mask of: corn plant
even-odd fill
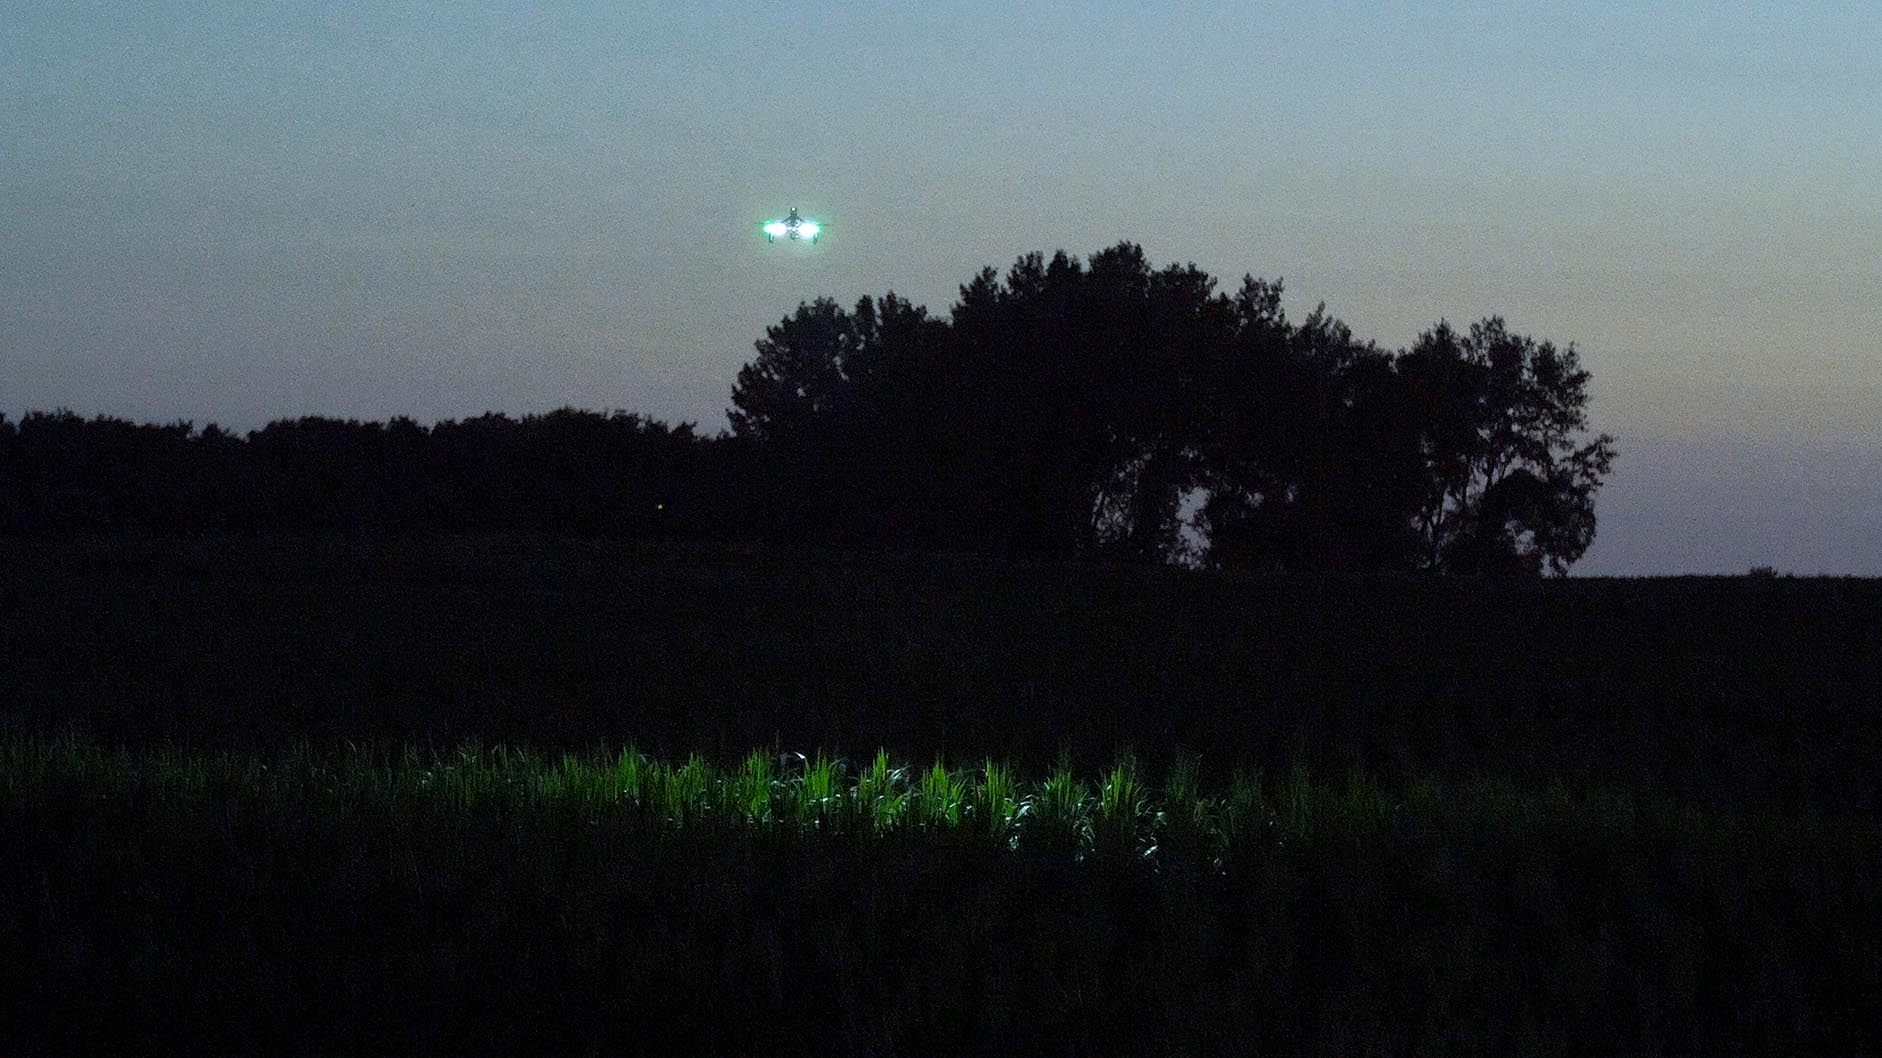
[[[925,827],[957,826],[961,821],[965,805],[967,780],[948,771],[939,757],[933,766],[923,774],[919,793],[916,799],[916,813],[918,822]]]
[[[837,763],[820,751],[816,757],[805,761],[802,772],[793,788],[793,807],[795,819],[799,826],[811,829],[822,829],[829,826],[831,818],[839,809],[839,772]]]
[[[654,765],[651,775],[652,795],[649,800],[657,820],[676,825],[682,825],[700,817],[706,810],[710,784],[705,762],[694,754],[678,769],[665,764]]]
[[[1285,839],[1298,842],[1311,840],[1318,828],[1322,814],[1317,794],[1310,780],[1305,764],[1296,763],[1290,769],[1280,788],[1277,809],[1277,822]]]
[[[1028,847],[1054,851],[1075,852],[1090,838],[1087,786],[1074,776],[1068,763],[1062,761],[1053,774],[1038,785],[1036,792],[1023,800],[1016,814],[1020,822],[1023,843]]]
[[[774,803],[778,786],[771,756],[759,751],[752,751],[737,770],[722,780],[720,802],[730,817],[741,823],[760,826],[769,825],[775,821]]]
[[[1357,769],[1351,769],[1348,774],[1342,799],[1339,803],[1339,819],[1346,833],[1354,838],[1363,838],[1377,833],[1386,825],[1392,810],[1391,800],[1384,789],[1368,775]]]
[[[1200,782],[1200,757],[1192,752],[1178,752],[1165,782],[1163,802],[1154,819],[1156,848],[1184,855],[1196,854],[1206,845],[1213,822],[1213,802],[1202,794]]]
[[[1019,802],[1012,772],[1007,768],[989,759],[985,762],[982,782],[974,789],[973,810],[987,836],[1002,848],[1010,848],[1016,837],[1016,820]]]
[[[617,800],[631,808],[638,809],[643,803],[646,760],[637,749],[630,746],[621,751],[615,761],[612,778]]]
[[[1099,788],[1096,804],[1091,814],[1090,826],[1094,850],[1101,854],[1112,856],[1128,856],[1140,848],[1140,834],[1148,812],[1148,793],[1138,776],[1134,760],[1127,758],[1116,763],[1104,776]]]
[[[1268,839],[1274,816],[1263,790],[1261,770],[1237,770],[1228,792],[1221,800],[1216,827],[1218,855],[1225,856],[1254,849]]]
[[[879,749],[870,764],[859,771],[850,794],[851,814],[855,825],[862,829],[884,832],[900,825],[906,816],[911,797],[906,785],[905,770],[891,768],[886,749]]]

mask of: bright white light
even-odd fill
[[[810,221],[805,221],[800,224],[799,229],[800,234],[806,237],[815,237],[820,231],[820,227],[817,223]]]
[[[773,221],[763,225],[763,231],[768,235],[774,237],[786,235],[788,230],[786,225],[780,221]]]

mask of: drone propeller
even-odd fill
[[[760,226],[768,241],[774,242],[778,236],[785,236],[794,241],[806,239],[815,244],[827,229],[827,225],[801,216],[794,208],[784,219],[778,219],[762,222]]]

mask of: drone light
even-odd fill
[[[799,226],[799,233],[806,237],[816,237],[820,231],[820,226],[813,221],[803,221]]]
[[[774,237],[786,235],[788,230],[786,225],[781,221],[772,221],[767,223],[763,227],[763,231],[768,235]]]

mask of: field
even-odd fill
[[[1882,820],[1877,813],[1882,584],[1759,578],[1547,582],[1269,577],[862,554],[777,556],[520,539],[414,543],[283,539],[0,544],[0,992],[0,1052],[868,1054],[1882,1054],[1866,1008],[1882,984]]]
[[[815,1040],[821,1053],[1602,1053],[1857,1053],[1874,1043],[1863,1008],[1882,986],[1874,939],[1882,928],[1882,896],[1873,885],[1882,838],[1874,819],[1710,812],[1617,789],[1423,781],[1395,790],[1360,772],[1322,783],[1300,766],[1270,780],[1244,772],[1210,792],[1190,759],[1153,789],[1125,762],[1089,778],[1064,770],[1026,782],[995,763],[965,770],[753,755],[724,767],[651,761],[636,752],[538,756],[510,749],[291,751],[270,758],[15,737],[0,745],[0,832],[18,853],[0,873],[4,893],[7,991],[27,1013],[7,1042],[61,1040],[76,1053],[126,1048],[307,1053],[781,1053]]]
[[[484,739],[557,748],[632,742],[659,756],[732,758],[756,746],[866,754],[883,745],[902,758],[1007,756],[1037,771],[1067,752],[1088,771],[1129,750],[1160,767],[1179,745],[1205,751],[1212,766],[1365,768],[1387,775],[1595,776],[1675,791],[1705,803],[1876,806],[1882,796],[1882,581],[1772,578],[1504,581],[1435,578],[1281,577],[887,555],[766,554],[522,539],[370,543],[282,538],[0,546],[0,712],[33,725],[132,742],[161,737],[212,747],[313,740]]]

